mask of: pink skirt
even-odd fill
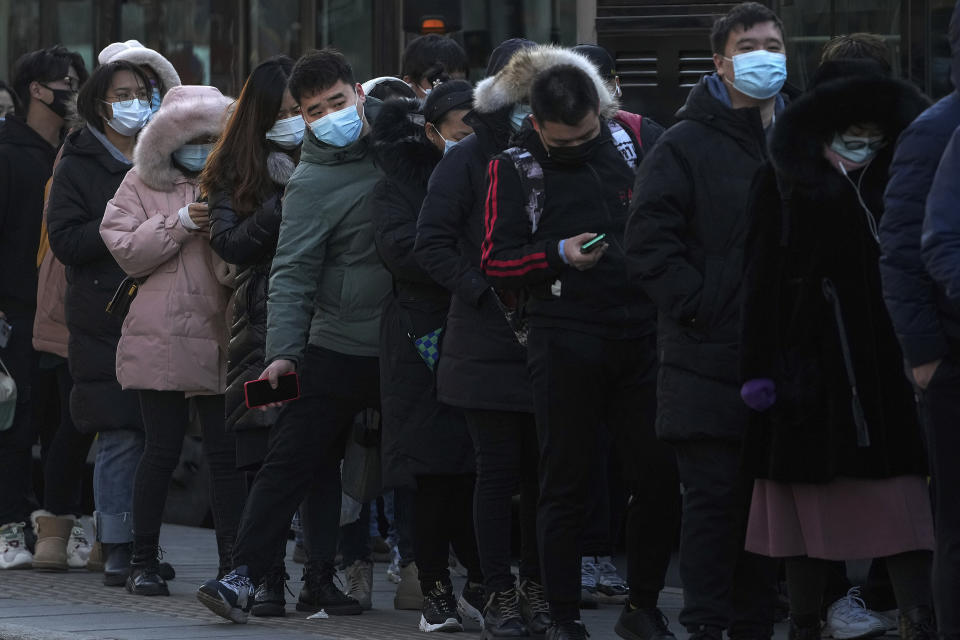
[[[933,522],[927,483],[921,476],[901,476],[877,480],[869,479],[839,478],[827,484],[788,484],[762,480],[755,482],[748,524],[745,547],[747,551],[770,557],[806,556],[830,560],[848,560],[877,558],[915,550],[932,550],[934,545]]]

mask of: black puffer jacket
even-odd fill
[[[111,256],[98,231],[107,202],[112,198],[131,165],[117,160],[86,126],[68,135],[52,184],[48,209],[48,232],[51,247],[55,255],[66,267],[67,288],[65,300],[66,321],[70,334],[68,348],[70,371],[74,382],[70,402],[71,415],[79,431],[87,433],[115,429],[142,429],[139,402],[135,391],[122,391],[116,377],[116,351],[121,332],[122,318],[106,313],[105,308],[126,275]]]
[[[867,216],[880,220],[893,146],[885,147],[866,168],[850,173],[870,214],[861,205],[855,187],[823,157],[824,145],[838,132],[860,122],[878,123],[888,140],[895,140],[928,103],[911,84],[877,75],[852,75],[818,84],[783,113],[774,130],[770,148],[771,160],[759,173],[751,201],[751,226],[748,243],[749,257],[743,306],[742,379],[772,378],[777,387],[777,402],[765,413],[752,412],[745,459],[756,476],[782,482],[827,482],[839,476],[878,478],[927,473],[913,390],[904,375],[901,351],[882,298],[878,246],[869,228]],[[839,336],[841,329],[847,340],[871,443],[869,447],[858,447],[850,384]],[[824,296],[824,279],[833,283],[842,312],[843,326],[839,328],[832,302]]]
[[[720,79],[709,75],[692,89],[685,105],[677,114],[680,122],[666,131],[643,161],[636,181],[626,235],[629,271],[658,307],[658,348],[661,364],[659,376],[657,432],[665,440],[714,438],[739,440],[746,426],[747,411],[739,396],[738,347],[744,244],[747,226],[747,203],[754,174],[766,158],[766,137],[759,108],[731,109]]]
[[[480,266],[487,165],[490,158],[508,147],[511,133],[508,120],[509,107],[493,113],[472,111],[466,119],[475,131],[449,151],[433,172],[417,225],[416,258],[427,274],[452,293],[443,342],[443,354],[437,370],[437,396],[440,401],[460,408],[532,413],[532,393],[526,365],[526,355],[503,316]]]
[[[232,432],[253,429],[267,429],[275,423],[280,409],[263,410],[246,408],[244,383],[258,379],[265,368],[265,351],[269,276],[278,238],[281,219],[281,202],[285,186],[296,165],[285,153],[273,152],[268,157],[268,170],[275,186],[273,193],[263,199],[256,211],[248,215],[240,215],[234,210],[230,193],[215,192],[209,193],[210,235],[211,249],[225,261],[237,267],[235,289],[229,314],[230,334],[228,357],[227,388],[225,393],[226,429]]]
[[[413,255],[417,220],[431,173],[443,155],[426,139],[423,126],[414,124],[407,116],[420,110],[420,103],[414,99],[385,102],[373,131],[373,146],[375,161],[385,175],[376,186],[371,202],[377,250],[393,277],[393,294],[386,303],[381,319],[380,346],[380,368],[382,407],[382,457],[385,487],[416,486],[416,475],[473,473],[474,469],[472,445],[461,410],[437,401],[434,376],[418,352],[410,336],[423,336],[444,325],[451,293],[431,279],[418,264]]]

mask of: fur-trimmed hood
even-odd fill
[[[98,56],[98,62],[102,64],[123,60],[136,64],[149,66],[159,77],[163,83],[164,95],[174,87],[181,86],[181,80],[175,68],[166,58],[156,51],[146,47],[136,40],[129,40],[125,42],[116,42],[109,45],[102,50]]]
[[[539,45],[516,51],[506,66],[494,76],[486,78],[477,85],[474,94],[474,110],[483,113],[492,113],[521,102],[529,104],[529,90],[538,74],[554,66],[569,65],[580,68],[593,80],[600,98],[600,114],[611,119],[619,109],[619,104],[606,82],[601,77],[595,65],[585,56],[572,50],[551,45]]]
[[[171,154],[177,149],[197,137],[221,134],[224,129],[227,111],[233,100],[224,96],[215,87],[186,85],[172,88],[164,98],[161,107],[140,134],[134,154],[134,165],[143,182],[152,188],[161,191],[170,191],[177,180],[183,178],[183,173],[172,164]]]
[[[780,180],[800,189],[811,191],[829,189],[830,185],[845,187],[844,181],[823,156],[823,146],[831,141],[836,132],[845,130],[851,125],[859,123],[876,123],[882,128],[889,143],[871,163],[888,166],[897,139],[902,131],[929,105],[929,101],[912,85],[906,82],[877,74],[856,74],[826,81],[813,87],[785,109],[776,122],[770,142],[770,158]]]
[[[286,186],[296,167],[294,160],[286,153],[278,151],[271,151],[267,157],[267,171],[272,181],[278,185],[282,186]]]
[[[372,131],[372,146],[375,162],[389,178],[402,182],[425,186],[429,180],[430,176],[442,157],[442,153],[429,141],[425,132],[421,101],[414,99],[393,99],[384,103]]]

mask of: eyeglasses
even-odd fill
[[[879,139],[860,137],[845,137],[841,136],[841,141],[846,149],[852,151],[868,148],[873,151],[877,151],[887,146],[887,141],[884,137]]]
[[[63,81],[68,87],[70,91],[77,92],[80,86],[80,79],[70,76],[64,76],[66,77],[49,80],[48,79],[47,83],[39,83],[43,86],[49,89],[55,90],[47,85],[51,82]]]
[[[106,96],[103,101],[109,103],[125,102],[135,99],[143,103],[150,103],[151,97],[149,93],[145,91],[140,91],[135,94],[131,94],[126,92],[122,92],[118,93],[114,96]]]

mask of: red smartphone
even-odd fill
[[[244,384],[244,388],[247,408],[255,408],[274,403],[283,403],[295,400],[300,397],[300,392],[298,375],[294,372],[279,376],[277,389],[273,389],[268,380],[264,379],[250,381]]]

